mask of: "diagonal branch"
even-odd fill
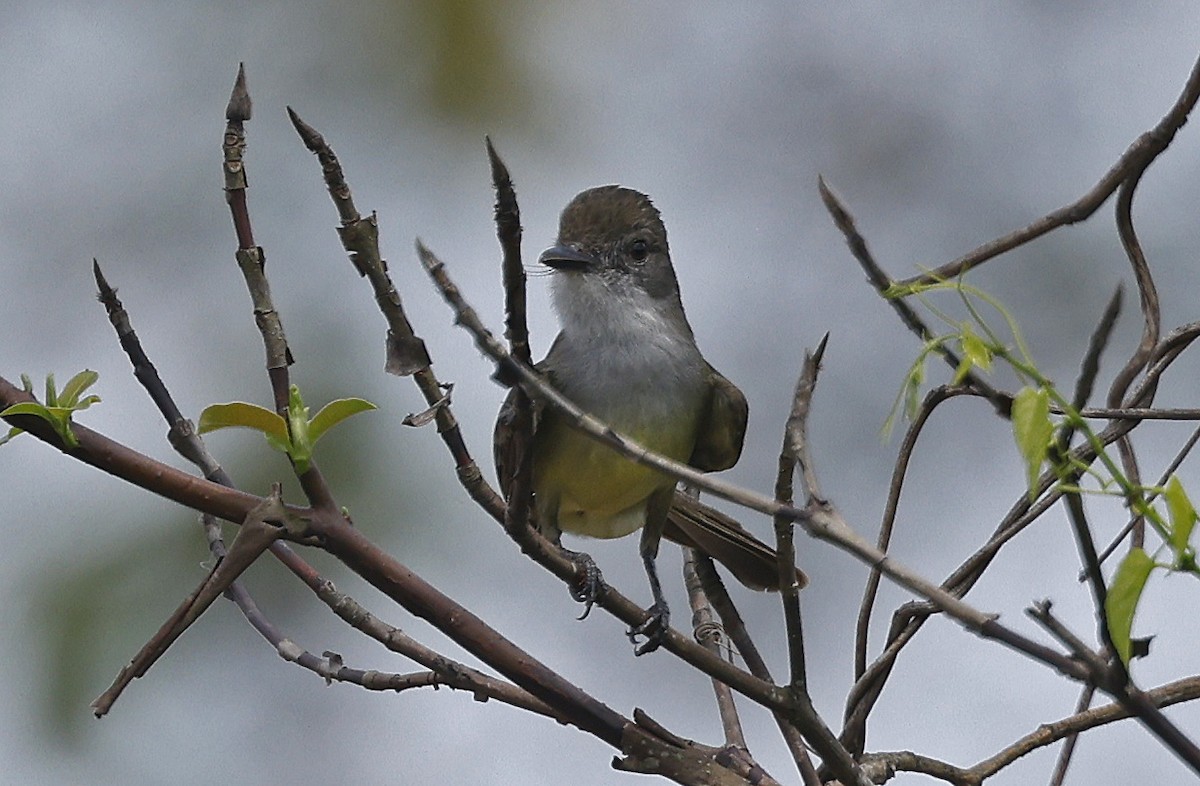
[[[377,304],[388,326],[385,369],[390,373],[411,376],[429,407],[433,410],[437,431],[453,458],[459,480],[473,500],[498,521],[504,521],[504,503],[499,494],[488,484],[467,447],[457,420],[444,396],[445,387],[437,378],[424,343],[414,332],[380,251],[377,220],[374,214],[364,217],[359,213],[337,156],[322,136],[290,107],[287,111],[295,129],[308,150],[317,156],[327,189],[339,216],[339,236],[353,266],[370,283]]]
[[[288,516],[280,498],[280,488],[277,484],[270,496],[249,512],[224,559],[218,561],[207,577],[182,603],[151,639],[120,672],[111,686],[91,704],[97,718],[105,715],[131,681],[142,677],[167,650],[238,578],[270,545],[283,535],[283,527],[289,527]]]
[[[1177,101],[1155,127],[1144,133],[1135,140],[1096,185],[1076,201],[1049,213],[1023,228],[984,244],[956,260],[923,274],[896,282],[901,287],[930,284],[955,278],[970,269],[1062,226],[1077,223],[1087,219],[1127,180],[1132,172],[1145,169],[1151,161],[1164,151],[1184,124],[1200,96],[1200,58],[1193,67]]]
[[[869,251],[865,239],[858,231],[853,217],[843,202],[828,185],[823,177],[818,179],[818,189],[824,204],[838,228],[843,234],[855,258],[866,273],[869,281],[879,294],[884,297],[896,312],[906,327],[923,341],[929,341],[936,337],[905,298],[892,296],[890,292],[895,283],[882,269]],[[980,378],[973,369],[963,376],[961,383],[988,399],[1001,417],[1009,417],[1012,401],[1012,395],[997,390]],[[951,368],[958,369],[961,364],[961,358],[946,346],[939,344],[935,350]]]

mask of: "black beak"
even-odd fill
[[[569,245],[556,245],[543,252],[539,258],[539,262],[557,270],[572,271],[582,271],[595,265],[597,261],[594,256],[579,251]]]

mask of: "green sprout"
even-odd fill
[[[71,429],[71,419],[74,412],[81,411],[101,401],[98,395],[83,396],[84,392],[98,380],[98,371],[84,370],[73,376],[63,388],[61,392],[57,391],[53,374],[47,374],[45,385],[45,402],[30,401],[17,403],[0,412],[0,416],[23,415],[32,415],[47,420],[68,450],[78,446],[78,441]],[[24,430],[13,426],[0,441],[1,446]],[[24,391],[32,396],[32,384],[28,375],[21,374]]]
[[[309,418],[309,409],[304,406],[298,386],[292,385],[289,391],[288,415],[286,419],[273,411],[257,405],[244,402],[232,402],[207,406],[201,414],[197,430],[200,435],[224,428],[237,427],[248,428],[262,432],[270,446],[288,455],[292,461],[298,473],[302,474],[308,470],[312,459],[314,445],[331,427],[356,414],[378,408],[373,403],[359,398],[336,399],[322,407],[315,417]]]

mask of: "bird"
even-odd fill
[[[556,243],[540,255],[539,262],[550,269],[551,299],[561,330],[536,370],[560,393],[607,425],[653,451],[708,473],[728,469],[739,461],[750,411],[744,393],[704,359],[685,314],[661,216],[647,195],[615,184],[579,192],[562,210]],[[744,584],[754,589],[777,589],[780,581],[776,552],[748,533],[736,520],[678,491],[673,477],[627,458],[570,426],[564,416],[533,399],[532,455],[533,518],[540,531],[561,548],[561,533],[615,539],[641,530],[639,551],[654,599],[644,622],[628,632],[638,656],[659,648],[669,629],[669,610],[657,572],[656,559],[661,537],[701,550],[721,562]],[[502,494],[508,499],[519,458],[513,439],[518,390],[512,389],[501,408],[494,433],[494,454]],[[575,595],[590,604],[603,589],[600,580]],[[599,575],[587,554],[564,550],[568,555]],[[808,579],[797,569],[796,582],[802,587]]]

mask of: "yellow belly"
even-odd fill
[[[560,531],[600,538],[613,538],[629,534],[644,525],[646,499],[657,490],[675,485],[671,478],[653,469],[624,458],[608,447],[573,430],[553,417],[540,425],[535,444],[534,490],[539,499],[539,508],[548,505],[558,509],[545,511],[555,517]],[[683,423],[681,428],[629,434],[635,440],[654,451],[682,461],[689,457],[694,445],[694,424]]]

